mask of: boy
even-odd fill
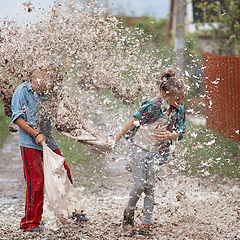
[[[25,214],[20,223],[20,228],[26,231],[37,232],[41,231],[39,226],[43,210],[44,178],[42,162],[43,158],[42,145],[44,141],[57,154],[62,155],[58,146],[51,133],[51,124],[50,119],[46,116],[42,116],[39,112],[40,103],[42,103],[46,97],[46,93],[52,90],[54,84],[52,74],[44,70],[38,69],[33,72],[30,82],[24,82],[18,87],[13,95],[11,108],[12,112],[12,122],[17,124],[19,127],[19,141],[23,163],[24,177],[27,184],[25,208]],[[66,169],[70,182],[73,183],[71,176],[70,170],[66,162],[64,160],[64,168]],[[87,221],[85,214],[76,214],[77,220]]]

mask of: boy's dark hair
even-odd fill
[[[173,69],[169,68],[169,69],[164,70],[160,76],[160,81],[161,81],[159,86],[160,92],[163,92],[170,95],[174,94],[183,93],[185,92],[186,88],[186,86],[182,77],[177,74],[177,72]]]

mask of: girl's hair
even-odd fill
[[[174,69],[169,68],[169,69],[164,70],[160,76],[160,84],[159,86],[161,94],[162,92],[168,95],[175,95],[181,93],[183,93],[184,94],[186,90],[186,86],[182,77],[178,75]]]

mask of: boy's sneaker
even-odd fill
[[[35,227],[28,229],[27,232],[41,232],[41,228],[39,227]]]
[[[124,211],[123,217],[123,221],[122,223],[123,227],[128,226],[126,225],[131,225],[133,228],[134,224],[134,211],[132,212],[128,212],[126,208]]]
[[[143,224],[142,224],[141,228],[139,230],[138,234],[141,235],[148,236],[149,235],[151,228],[149,223],[149,225]]]

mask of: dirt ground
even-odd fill
[[[94,194],[89,191],[85,191],[82,201],[84,209],[90,220],[86,223],[82,223],[70,222],[61,227],[58,231],[53,232],[44,228],[44,222],[42,225],[43,231],[40,233],[27,233],[19,229],[19,222],[24,212],[25,185],[22,172],[22,165],[19,152],[17,134],[10,134],[0,151],[0,179],[1,183],[0,188],[1,195],[0,200],[1,211],[0,212],[0,239],[112,239],[139,239],[198,240],[215,240],[230,239],[228,240],[240,239],[240,199],[239,201],[240,192],[239,183],[225,179],[218,180],[214,179],[202,180],[181,175],[177,170],[166,165],[161,168],[157,174],[157,178],[156,201],[154,210],[151,235],[148,237],[138,236],[137,231],[141,223],[142,209],[143,202],[140,200],[136,214],[136,222],[135,229],[123,230],[121,226],[122,213],[127,202],[130,189],[132,184],[131,175],[123,167],[125,163],[113,161],[108,163],[110,175],[106,179],[106,183],[98,193]],[[75,173],[73,169],[73,178]],[[77,182],[76,185],[82,185]]]

